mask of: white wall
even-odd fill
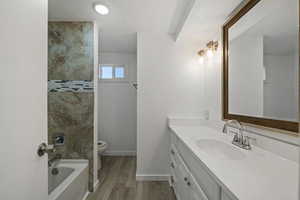
[[[222,46],[220,45],[217,52],[216,51],[212,59],[206,59],[202,66],[204,69],[204,85],[205,107],[209,112],[209,119],[214,121],[218,121],[222,120]],[[220,44],[221,43],[221,39],[222,38],[218,37],[214,40],[218,40]],[[219,32],[220,36],[221,32]]]
[[[263,38],[261,37],[244,35],[245,33],[230,41],[229,68],[229,112],[233,114],[256,116],[260,117],[263,116],[263,99],[264,95],[263,94],[264,90],[263,85],[264,74],[263,61]],[[247,106],[245,106],[245,102],[247,102]]]
[[[169,158],[169,131],[167,127],[167,116],[172,113],[194,113],[201,112],[204,106],[203,97],[203,69],[197,62],[197,53],[199,46],[194,46],[188,45],[183,41],[174,42],[167,34],[163,35],[152,34],[143,32],[138,34],[138,81],[139,85],[138,96],[138,123],[137,146],[137,179],[160,179],[169,174],[169,168],[168,164]]]
[[[286,120],[290,120],[297,121],[298,117],[298,98],[296,95],[298,94],[297,90],[298,70],[298,62],[297,60],[298,56],[292,55],[264,55],[264,61],[266,69],[266,81],[264,85],[264,115],[274,118]]]
[[[120,155],[129,154],[136,154],[136,127],[137,93],[136,89],[131,85],[136,82],[137,73],[136,54],[120,53],[108,53],[102,52],[100,55],[100,64],[125,64],[129,72],[129,80],[126,82],[103,82],[99,81],[98,93],[99,97],[98,99],[99,105],[98,111],[99,119],[98,123],[99,125],[99,129],[98,133],[99,139],[108,142],[108,147],[106,154]]]

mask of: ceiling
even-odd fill
[[[169,34],[175,20],[179,23],[184,22],[178,38],[178,40],[187,40],[193,44],[202,45],[215,37],[228,15],[242,0],[228,0],[224,1],[216,0],[198,0],[194,2],[192,9],[188,9],[189,13],[182,13],[186,16],[179,16],[178,8],[186,4],[190,4],[191,0],[99,0],[106,1],[110,8],[110,15],[102,16],[96,13],[93,9],[93,3],[100,2],[96,0],[49,0],[49,21],[96,21],[99,28],[100,52],[119,52],[136,53],[137,40],[136,38],[137,32],[152,32],[156,33]]]
[[[183,29],[179,39],[184,39],[188,38],[192,41],[197,43],[199,45],[203,45],[212,39],[217,40],[220,38],[220,31],[221,27],[225,22],[231,13],[243,0],[197,0]]]

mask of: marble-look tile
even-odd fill
[[[65,134],[65,144],[57,147],[57,153],[62,154],[63,158],[68,159],[89,159],[89,171],[90,175],[89,180],[89,187],[91,191],[93,187],[93,143],[94,137],[93,137],[94,107],[94,93],[84,93],[62,92],[56,92],[54,93],[48,93],[48,139],[49,143],[53,143],[53,137],[57,134]]]
[[[48,31],[48,80],[58,80],[61,82],[50,81],[49,85],[48,102],[48,131],[49,143],[53,143],[53,137],[57,134],[61,134],[65,135],[65,144],[58,147],[58,153],[62,154],[63,158],[84,159],[88,159],[90,168],[89,185],[90,192],[93,190],[93,147],[94,97],[92,81],[93,80],[94,58],[94,50],[93,37],[94,31],[93,22],[49,22]]]
[[[93,22],[49,22],[48,29],[48,80],[93,80],[93,66],[94,62],[93,55],[94,57],[93,36]]]

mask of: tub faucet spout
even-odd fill
[[[62,159],[62,155],[60,154],[54,154],[56,155],[52,158],[48,160],[48,167],[52,167],[53,164],[57,161]]]

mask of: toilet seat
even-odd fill
[[[100,153],[104,152],[107,148],[107,143],[104,141],[99,140],[97,143],[98,154],[99,153]]]

